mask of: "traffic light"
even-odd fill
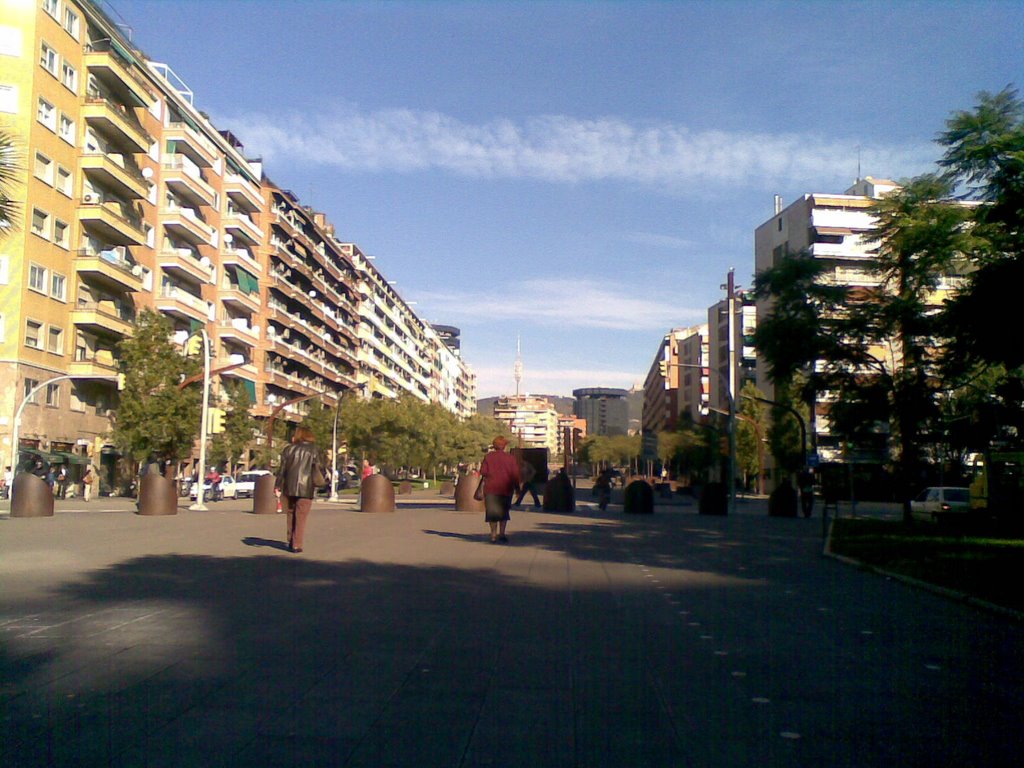
[[[208,414],[208,434],[214,434],[223,433],[225,429],[225,418],[226,414],[225,410],[221,408],[211,407]]]
[[[659,360],[659,369],[661,377],[668,380],[668,373],[669,365],[667,360]]]
[[[124,391],[126,384],[126,375],[123,373],[119,373],[117,376],[117,391]]]
[[[184,352],[186,356],[197,355],[201,355],[204,347],[203,339],[201,334],[194,334],[187,339],[185,343]]]

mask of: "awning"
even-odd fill
[[[86,465],[90,463],[89,458],[74,453],[61,451],[54,451],[52,455],[59,457],[56,461],[60,463],[79,464]]]
[[[255,404],[256,400],[256,387],[255,382],[245,379],[240,379],[250,397],[250,402]]]
[[[58,455],[27,446],[21,446],[19,449],[19,454],[28,454],[38,456],[49,463],[62,463],[63,459]]]

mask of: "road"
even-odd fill
[[[88,511],[63,501],[52,519],[0,519],[0,746],[3,765],[228,766],[754,766],[1017,766],[1024,741],[1019,718],[1024,691],[1024,628],[1017,622],[822,557],[819,520],[767,518],[762,502],[748,501],[730,518],[700,517],[691,506],[660,506],[656,515],[624,517],[615,506],[602,514],[588,505],[574,514],[514,511],[508,546],[489,544],[481,514],[455,512],[448,500],[419,494],[403,499],[395,514],[360,514],[351,503],[315,505],[304,554],[283,552],[283,517],[247,515],[245,502],[217,502],[210,510],[157,518],[132,515],[122,500],[96,500]]]

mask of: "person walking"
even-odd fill
[[[492,442],[494,450],[488,453],[481,464],[480,473],[484,485],[485,519],[490,528],[490,543],[507,542],[506,527],[510,517],[511,502],[520,482],[519,464],[516,459],[504,451],[509,441],[499,434]]]
[[[83,497],[84,501],[89,502],[91,499],[92,494],[93,478],[92,470],[91,466],[87,466],[82,479],[83,489]]]
[[[313,432],[307,427],[300,426],[296,430],[289,445],[283,449],[275,486],[280,490],[284,509],[286,513],[287,543],[289,551],[296,553],[302,552],[306,525],[318,485],[323,485],[323,473],[326,463],[316,446]]]
[[[534,509],[541,510],[541,503],[536,488],[536,479],[537,472],[533,465],[520,456],[518,463],[521,483],[519,492],[513,505],[517,508],[521,507],[523,500],[528,493],[532,495]]]

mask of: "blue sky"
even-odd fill
[[[242,140],[249,156],[262,156],[269,177],[330,217],[342,239],[358,243],[426,320],[461,327],[464,356],[477,373],[480,397],[510,393],[517,335],[522,338],[525,392],[567,395],[576,387],[629,386],[644,378],[661,338],[670,328],[702,322],[732,266],[740,286],[751,284],[754,228],[771,216],[774,193],[788,203],[805,192],[843,192],[861,174],[900,179],[929,170],[939,154],[932,141],[952,111],[972,107],[977,92],[1024,84],[1024,4],[1008,2],[518,2],[359,2],[115,0],[108,2],[148,57],[168,64],[195,92],[195,105]]]

